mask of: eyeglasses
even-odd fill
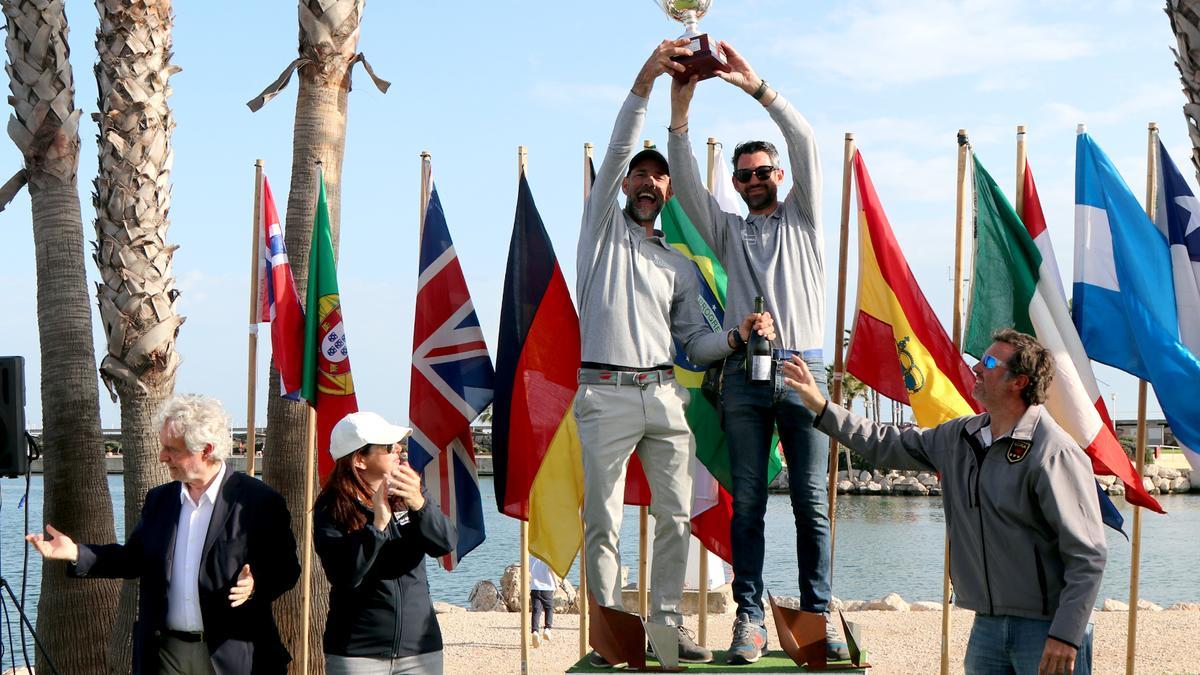
[[[769,165],[765,165],[750,169],[743,168],[735,170],[733,174],[735,179],[741,183],[748,183],[752,175],[763,181],[767,180],[777,168]]]
[[[980,362],[984,368],[989,370],[998,367],[1005,367],[1006,364],[997,359],[992,355],[988,354],[983,357]]]

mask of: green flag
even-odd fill
[[[322,479],[332,470],[333,461],[328,452],[332,427],[349,413],[357,411],[357,406],[340,304],[336,267],[323,174],[319,178],[319,190],[311,242],[306,306],[304,363],[301,395],[315,410],[317,417],[317,439],[318,471]]]
[[[676,199],[672,198],[665,205],[661,213],[661,225],[667,242],[695,262],[706,284],[701,284],[701,305],[714,331],[722,330],[727,276],[716,255],[706,244]],[[677,380],[693,393],[686,415],[696,440],[696,456],[726,491],[732,488],[728,451],[718,413],[700,391],[704,370],[697,370],[677,362]],[[777,446],[777,437],[773,437],[768,468],[768,482],[774,480],[781,470],[782,462]]]

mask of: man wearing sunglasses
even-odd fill
[[[582,348],[578,390],[574,406],[581,444],[585,484],[583,514],[588,583],[595,600],[608,607],[621,609],[618,540],[627,462],[636,450],[651,488],[655,525],[649,621],[678,627],[680,661],[695,663],[711,662],[712,652],[697,645],[682,623],[678,606],[682,596],[690,532],[692,438],[685,415],[689,394],[674,378],[675,343],[682,346],[691,362],[703,365],[726,357],[755,330],[771,339],[775,336],[769,314],[748,313],[726,333],[713,331],[699,311],[699,273],[694,263],[667,244],[654,224],[671,192],[670,172],[665,157],[654,148],[635,152],[654,80],[663,73],[683,69],[670,57],[690,54],[686,39],[660,43],[642,68],[622,108],[584,210],[577,257],[577,291]],[[595,666],[611,665],[593,651],[588,660]],[[622,192],[627,199],[623,209],[617,201]]]
[[[939,471],[949,532],[950,572],[956,595],[956,605],[976,612],[964,663],[967,674],[1023,673],[1088,675],[1091,662],[1091,628],[1088,623],[1105,567],[1107,549],[1089,458],[1043,407],[1054,372],[1054,358],[1034,337],[1005,328],[992,335],[994,341],[973,369],[976,379],[973,395],[986,412],[949,421],[931,429],[905,429],[872,423],[827,400],[804,363],[796,358],[783,366],[787,384],[796,390],[805,406],[817,415],[816,426],[879,467]]]
[[[748,207],[749,217],[726,213],[704,188],[688,137],[688,113],[696,81],[673,84],[669,150],[678,201],[728,273],[726,326],[753,308],[754,296],[765,296],[767,310],[777,318],[776,362],[799,354],[824,383],[821,349],[824,335],[825,293],[821,215],[821,175],[814,130],[789,102],[757,75],[745,58],[727,43],[720,43],[731,71],[716,75],[747,93],[764,107],[787,141],[791,190],[781,202],[779,192],[786,176],[775,147],[766,141],[746,141],[735,148],[733,185]],[[788,469],[789,491],[795,520],[798,581],[802,610],[827,614],[830,601],[830,529],[827,492],[828,448],[811,424],[812,416],[776,371],[767,383],[748,382],[744,354],[736,353],[725,361],[722,389],[723,421],[730,457],[733,505],[731,528],[734,580],[731,588],[738,607],[728,659],[731,664],[755,663],[767,646],[762,578],[765,550],[764,516],[767,498],[767,467],[773,433],[778,432]],[[827,622],[828,659],[849,659],[848,650],[832,620]]]

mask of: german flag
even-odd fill
[[[979,412],[972,393],[975,377],[933,312],[918,285],[901,251],[870,179],[860,153],[855,153],[854,170],[858,200],[860,257],[857,307],[847,361],[847,371],[884,396],[912,406],[918,426],[931,427],[951,419]]]
[[[572,407],[580,362],[580,339],[578,319],[551,243],[533,199],[526,176],[522,172],[504,285],[497,353],[493,426],[493,458],[496,502],[500,513],[530,522],[530,550],[564,577],[583,539],[578,514],[583,492],[581,454]]]

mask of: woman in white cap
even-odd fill
[[[331,585],[330,606],[323,641],[327,675],[390,675],[402,673],[441,673],[443,668],[441,634],[429,595],[424,558],[441,556],[453,549],[457,534],[452,523],[427,499],[419,476],[407,463],[401,442],[412,432],[409,428],[390,424],[376,413],[360,412],[348,415],[332,429],[330,451],[336,463],[314,506],[314,546]]]

